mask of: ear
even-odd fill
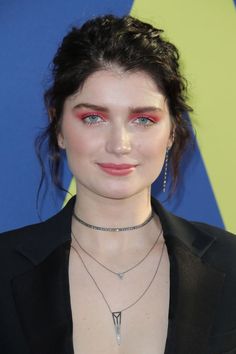
[[[171,148],[174,142],[175,138],[175,128],[173,127],[169,137],[168,144],[168,149],[172,149]]]
[[[62,134],[63,133],[59,133],[57,137],[58,146],[62,149],[65,149],[65,145],[64,138]]]

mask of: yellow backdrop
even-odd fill
[[[236,59],[236,28],[235,7],[232,0],[151,0],[135,0],[130,14],[165,30],[167,37],[176,44],[180,51],[185,75],[190,82],[191,104],[195,111],[192,116],[196,131],[199,145],[220,211],[227,229],[236,232],[235,202],[236,192],[236,160],[235,156],[236,148],[236,118],[235,114],[236,94],[236,75],[235,71]]]

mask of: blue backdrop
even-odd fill
[[[133,4],[131,0],[112,1],[108,0],[98,1],[94,0],[78,1],[53,0],[49,1],[43,0],[39,2],[27,0],[15,1],[0,1],[0,41],[1,45],[0,58],[0,101],[0,165],[1,169],[0,178],[0,231],[18,227],[39,221],[39,216],[36,209],[36,200],[37,190],[40,178],[40,167],[34,153],[34,140],[39,131],[47,124],[47,117],[44,110],[42,95],[48,80],[48,68],[51,60],[62,38],[72,25],[77,25],[94,16],[109,13],[120,15],[128,14]],[[179,189],[172,199],[168,199],[160,191],[159,183],[153,185],[153,193],[164,203],[165,207],[186,218],[205,221],[223,227],[223,223],[206,171],[197,143],[193,149],[188,151],[185,156],[182,165],[182,175]],[[40,215],[43,220],[61,209],[65,195],[59,193],[50,183],[48,190],[45,195],[44,202],[40,204]],[[67,189],[71,180],[71,176],[65,164],[64,173],[64,184]],[[208,206],[207,211],[202,206],[205,202]]]

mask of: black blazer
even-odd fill
[[[56,215],[45,222],[4,233],[0,237],[0,354],[73,354],[72,331],[72,318],[69,291],[68,264],[71,240],[70,227],[75,198],[72,199],[65,208]],[[165,354],[236,354],[236,238],[227,232],[205,224],[190,222],[175,216],[165,210],[157,201],[152,200],[153,209],[159,216],[162,224],[170,261],[170,298],[168,331]]]

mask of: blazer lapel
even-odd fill
[[[12,281],[12,288],[17,310],[23,330],[32,353],[37,354],[73,354],[72,333],[72,320],[69,293],[68,267],[70,244],[70,232],[71,218],[75,201],[73,197],[65,208],[57,215],[35,229],[29,229],[27,233],[33,233],[33,237],[26,238],[27,242],[18,245],[16,251],[31,261],[30,270],[19,273]],[[198,354],[213,354],[208,351],[208,341],[225,276],[207,263],[205,255],[210,247],[214,244],[215,240],[213,236],[202,232],[194,225],[165,211],[157,201],[152,200],[153,208],[160,217],[161,222],[170,260],[170,292],[169,323],[165,354],[181,354],[185,353]]]
[[[211,235],[205,234],[192,224],[165,211],[160,204],[154,201],[153,206],[159,215],[162,225],[170,261],[170,299],[168,332],[166,344],[165,354],[181,354],[185,353],[198,354],[209,354],[209,338],[216,313],[216,309],[220,299],[222,287],[224,283],[225,274],[217,270],[207,263],[205,256],[210,247],[214,244],[215,240]]]
[[[67,271],[69,248],[64,246],[59,248],[42,263],[30,271],[16,277],[12,281],[12,288],[17,310],[22,327],[25,336],[31,352],[35,354],[56,354],[73,353],[71,337],[72,331],[72,321],[70,313],[70,307]]]
[[[169,325],[166,349],[165,354],[180,354],[184,353],[199,354],[203,354],[208,353],[209,337],[215,317],[216,310],[220,297],[225,275],[219,272],[194,255],[182,246],[176,242],[172,245],[173,251],[171,258],[171,277],[172,281],[169,317]]]
[[[28,270],[19,270],[18,274],[12,279],[12,290],[19,319],[25,337],[29,347],[30,353],[39,354],[73,354],[72,333],[72,321],[69,291],[69,285],[68,272],[70,245],[71,241],[70,232],[71,217],[74,203],[74,199],[58,214],[44,223],[30,227],[25,229],[24,242],[19,243],[15,250],[30,261]]]

